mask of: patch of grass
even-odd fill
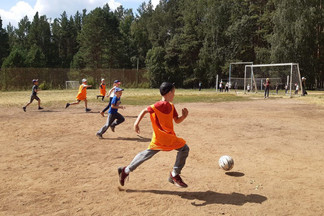
[[[205,89],[201,91],[189,89],[176,89],[176,95],[173,103],[196,103],[198,102],[213,103],[235,101],[245,101],[255,99],[263,99],[263,92],[244,94],[240,90],[237,95],[232,89],[231,93],[216,93],[214,89]],[[152,104],[161,99],[158,89],[126,89],[123,93],[122,100],[123,105],[147,105]],[[78,90],[46,90],[38,92],[42,105],[46,107],[64,107],[66,103],[75,101]],[[13,91],[11,92],[0,92],[0,107],[7,107],[24,106],[30,99],[31,91]],[[316,91],[309,91],[307,96],[304,97],[298,96],[291,99],[301,100],[306,102],[320,105],[324,105],[324,92]],[[97,105],[101,106],[108,103],[108,97],[104,102],[96,99],[96,95],[100,92],[96,89],[88,89],[87,94],[90,108],[93,105]],[[274,92],[270,92],[270,99],[290,98],[281,91],[277,96]],[[35,100],[31,106],[35,106],[34,103],[37,104]]]

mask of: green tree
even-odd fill
[[[7,32],[2,27],[2,20],[0,16],[0,68],[4,60],[9,54],[9,37]]]

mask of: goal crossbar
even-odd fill
[[[232,65],[253,65],[253,62],[232,62],[231,64],[230,62],[229,69],[229,83],[231,83],[231,77]]]
[[[244,80],[244,93],[246,93],[246,72],[247,68],[251,68],[251,79],[255,78],[254,77],[253,70],[253,68],[262,67],[268,67],[285,66],[290,66],[290,77],[292,77],[293,67],[294,66],[298,67],[297,68],[298,75],[299,81],[299,85],[301,89],[302,93],[303,92],[303,88],[301,79],[299,67],[299,63],[277,63],[275,64],[261,64],[253,65],[255,64],[249,65],[245,65]],[[290,79],[290,97],[292,97],[292,79]]]

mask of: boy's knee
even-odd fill
[[[183,146],[181,151],[184,152],[188,153],[190,150],[189,146],[186,144],[185,143],[184,148]]]

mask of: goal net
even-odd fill
[[[67,89],[78,89],[79,85],[80,85],[79,81],[67,81],[65,82],[66,88]]]
[[[253,65],[253,62],[231,62],[229,66],[229,83],[231,83],[232,88],[237,89],[244,89],[244,73],[245,65]]]
[[[302,90],[302,82],[300,74],[299,65],[298,63],[282,63],[280,64],[270,64],[248,65],[245,66],[244,79],[244,92],[246,93],[248,86],[250,87],[251,91],[256,92],[264,90],[264,85],[268,77],[270,81],[270,92],[273,94],[283,94],[292,96],[299,94]]]

